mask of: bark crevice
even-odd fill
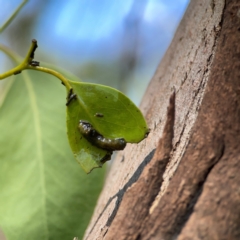
[[[150,162],[154,155],[156,149],[153,149],[144,159],[142,163],[140,164],[138,168],[129,180],[124,186],[123,188],[118,191],[115,195],[110,197],[104,207],[102,211],[99,215],[94,224],[93,225],[92,229],[90,230],[89,235],[90,235],[93,229],[94,229],[98,222],[101,218],[108,207],[115,198],[117,198],[116,203],[115,201],[115,206],[111,214],[108,218],[106,223],[105,226],[109,227],[111,224],[118,210],[120,204],[122,200],[124,194],[127,190],[130,187],[138,180],[145,166]]]
[[[121,203],[119,210],[108,232],[105,237],[106,240],[116,239],[116,230],[119,233],[117,237],[118,240],[133,239],[140,239],[140,234],[141,228],[144,228],[145,220],[149,214],[150,208],[161,186],[163,179],[163,174],[168,163],[170,158],[170,154],[172,150],[172,141],[174,133],[175,105],[175,91],[170,98],[169,106],[167,110],[167,121],[166,121],[162,137],[159,141],[158,146],[150,163],[146,166],[141,175],[138,181],[130,188],[126,192]],[[136,195],[138,196],[136,199]]]

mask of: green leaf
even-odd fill
[[[72,99],[67,108],[67,120],[68,136],[71,147],[76,159],[87,173],[91,171],[94,168],[102,166],[104,162],[102,160],[108,152],[93,145],[82,136],[78,128],[79,120],[86,120],[102,135],[107,138],[113,139],[116,138],[123,138],[130,143],[137,143],[144,139],[149,131],[145,120],[141,112],[124,94],[113,88],[97,84],[68,81],[73,88],[73,92],[77,95],[76,99]]]
[[[103,182],[104,170],[95,172],[87,176],[79,167],[74,158],[67,141],[65,103],[65,87],[51,76],[43,73],[32,72],[29,78],[27,71],[16,76],[0,108],[0,226],[9,240],[21,240],[25,239],[44,240],[57,239],[70,240],[77,236],[81,239],[87,226]]]

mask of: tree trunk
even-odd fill
[[[156,72],[148,88],[141,104],[141,108],[146,118],[151,131],[147,139],[136,145],[129,145],[124,151],[119,153],[113,163],[93,216],[85,235],[85,239],[89,240],[102,239],[161,239],[165,240],[172,239],[209,239],[213,240],[226,239],[240,239],[240,88],[240,0],[193,0],[190,4],[170,46]]]

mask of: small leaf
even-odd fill
[[[118,138],[124,138],[126,142],[133,143],[137,143],[144,139],[148,132],[148,128],[145,120],[141,112],[131,100],[122,93],[115,89],[103,85],[79,82],[69,81],[69,82],[73,89],[73,92],[77,95],[76,99],[72,99],[67,108],[67,125],[69,142],[76,159],[87,173],[91,171],[94,168],[102,166],[105,161],[103,159],[109,151],[94,146],[82,136],[78,128],[79,122],[81,120],[86,120],[102,135],[107,138],[113,139]]]

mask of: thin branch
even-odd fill
[[[28,1],[29,0],[24,0],[12,14],[5,22],[0,29],[0,33],[9,25],[16,16],[18,13],[22,8]]]
[[[33,61],[34,57],[34,53],[37,47],[37,41],[34,39],[33,39],[30,47],[26,56],[22,62],[19,65],[12,69],[2,74],[0,74],[0,80],[4,79],[10,76],[15,75],[20,73],[24,70],[28,69],[40,71],[53,75],[62,81],[62,82],[69,91],[71,89],[71,85],[70,85],[68,80],[61,74],[54,70],[39,66],[39,62]],[[15,54],[10,50],[6,47],[2,46],[0,46],[0,50],[1,50],[5,53],[10,57],[12,58],[18,63],[20,62],[19,57],[16,57],[16,54]]]
[[[33,40],[26,56],[24,60],[16,67],[2,74],[0,74],[0,80],[4,79],[10,76],[15,75],[19,73],[21,73],[22,70],[26,69],[26,68],[32,60],[33,53],[35,50],[37,46],[37,41],[35,40]],[[2,48],[6,54],[10,54],[10,53],[7,48]]]
[[[47,73],[52,75],[56,77],[61,80],[66,87],[67,89],[71,89],[71,87],[68,81],[63,75],[56,71],[48,68],[38,66],[34,66],[29,65],[26,69],[35,70]]]

